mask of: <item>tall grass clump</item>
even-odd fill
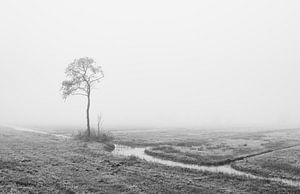
[[[96,131],[95,129],[91,129],[90,134],[90,136],[89,137],[87,131],[77,131],[79,132],[75,135],[75,139],[86,141],[92,141],[99,142],[103,142],[103,143],[112,141],[114,138],[113,136],[110,132],[102,130],[103,131]]]

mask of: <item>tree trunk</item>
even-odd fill
[[[88,100],[86,113],[87,119],[87,136],[90,137],[90,120],[89,116],[90,102],[90,93],[88,93],[88,97],[87,95]]]

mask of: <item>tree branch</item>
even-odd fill
[[[102,76],[96,79],[92,80],[90,80],[90,83],[92,83],[96,81],[98,81],[103,78],[104,78],[104,75],[102,75]]]
[[[87,94],[79,93],[71,93],[71,95],[76,95],[89,96]]]

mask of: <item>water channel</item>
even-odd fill
[[[184,168],[193,169],[201,171],[207,171],[215,173],[221,173],[233,175],[238,176],[244,176],[250,178],[256,179],[267,180],[278,182],[280,182],[288,185],[300,187],[300,182],[286,179],[278,178],[270,178],[253,175],[252,174],[237,170],[232,168],[230,164],[227,165],[213,166],[196,165],[192,164],[186,164],[178,162],[156,158],[152,156],[148,155],[144,152],[147,147],[137,147],[135,148],[116,144],[113,153],[114,155],[131,156],[135,156],[146,161],[151,162],[159,163],[164,165],[176,167],[180,167]]]

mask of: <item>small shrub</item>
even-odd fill
[[[95,129],[91,129],[90,134],[90,136],[87,135],[87,131],[79,131],[77,135],[75,135],[75,139],[77,139],[87,141],[106,142],[109,142],[113,140],[114,139],[112,134],[111,133],[107,131],[103,131],[99,133],[94,130]]]

